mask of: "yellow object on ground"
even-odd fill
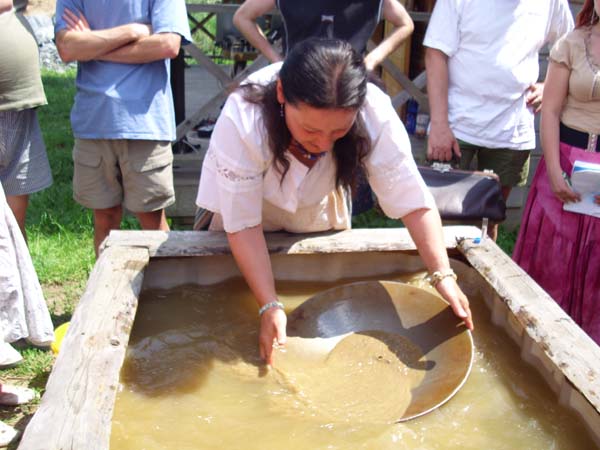
[[[51,345],[51,349],[54,354],[58,354],[64,337],[68,329],[70,322],[66,322],[59,326],[55,330],[55,339]]]

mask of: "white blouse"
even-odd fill
[[[49,346],[54,339],[53,324],[26,244],[15,218],[12,213],[6,200],[4,192],[0,183],[0,339],[8,343],[25,338],[34,345]]]
[[[236,91],[230,95],[216,123],[203,165],[196,204],[215,213],[210,229],[222,229],[231,233],[262,224],[265,231],[311,232],[350,228],[350,219],[343,192],[335,186],[336,163],[329,152],[310,169],[289,154],[290,167],[283,181],[273,159],[259,106],[246,101],[240,92]],[[367,178],[384,212],[391,218],[400,218],[414,210],[435,208],[434,200],[420,176],[411,152],[410,142],[404,127],[392,106],[390,98],[374,85],[368,84],[365,103],[360,112],[371,140],[372,148],[366,159]],[[281,62],[267,67],[251,75],[247,81],[259,84],[267,84],[277,76]]]

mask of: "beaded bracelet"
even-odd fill
[[[272,301],[262,306],[259,310],[259,316],[262,316],[264,312],[268,310],[273,308],[284,309],[284,305],[281,302],[277,301]]]
[[[444,279],[450,277],[454,279],[455,280],[457,280],[457,276],[455,272],[451,269],[449,269],[442,272],[443,271],[436,271],[427,277],[428,282],[434,287],[436,287],[438,283],[442,281]]]

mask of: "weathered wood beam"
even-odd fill
[[[232,83],[237,83],[245,78],[249,74],[267,65],[268,61],[265,57],[261,55],[254,62],[239,73],[232,79],[227,76],[229,81],[222,90],[217,93],[190,116],[178,125],[176,131],[176,141],[182,140],[186,133],[199,123],[200,120],[217,108],[224,102],[228,94],[228,90],[232,85]]]
[[[193,22],[193,26],[190,31],[192,35],[199,29],[206,34],[213,40],[217,38],[210,31],[205,28],[205,24],[212,18],[216,15],[212,13],[207,14],[204,18],[199,21],[192,15],[188,13],[188,19]]]
[[[511,312],[513,317],[521,324],[526,334],[536,342],[558,369],[594,407],[596,411],[600,411],[600,375],[595,368],[600,360],[600,349],[590,337],[586,335],[549,295],[537,283],[491,240],[487,239],[479,245],[467,240],[460,242],[459,248],[473,268],[479,272]],[[526,345],[520,342],[521,349]]]
[[[266,233],[268,249],[272,253],[299,254],[380,251],[414,251],[416,248],[406,228],[396,228],[394,229],[359,229],[312,234]],[[229,246],[225,233],[205,231],[173,231],[169,233],[157,231],[124,231],[112,230],[104,245],[107,249],[113,246],[142,246],[148,249],[151,257],[195,256],[230,254]],[[444,226],[444,237],[447,248],[455,248],[459,240],[481,236],[481,230],[472,226]]]
[[[204,52],[193,43],[184,46],[184,50],[190,55],[204,68],[213,76],[219,81],[222,86],[228,86],[232,81],[232,79],[227,72],[226,72],[218,65],[212,61],[212,59],[205,55]]]
[[[411,94],[407,90],[403,90],[392,98],[392,105],[397,109],[405,103],[411,98]],[[425,70],[412,80],[415,87],[421,90],[425,88],[427,79]],[[426,111],[430,111],[429,110],[428,106]]]
[[[75,311],[37,412],[27,427],[19,446],[20,450],[61,449],[75,449],[98,450],[108,449],[114,407],[119,381],[119,377],[136,311],[143,278],[143,273],[149,261],[149,252],[143,247],[135,248],[113,247],[102,253],[91,274],[84,293]]]

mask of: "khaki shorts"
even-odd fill
[[[144,140],[112,140],[76,139],[73,151],[74,169],[73,187],[75,200],[83,206],[93,209],[103,209],[121,205],[133,212],[150,212],[163,209],[175,202],[172,167],[173,156],[170,143]]]
[[[459,167],[465,170],[472,169],[471,164],[476,155],[477,159],[477,165],[476,170],[492,170],[499,176],[501,185],[511,187],[518,186],[522,186],[526,184],[529,171],[529,163],[531,150],[514,150],[502,148],[487,148],[471,144],[458,140],[462,155],[460,160]]]

